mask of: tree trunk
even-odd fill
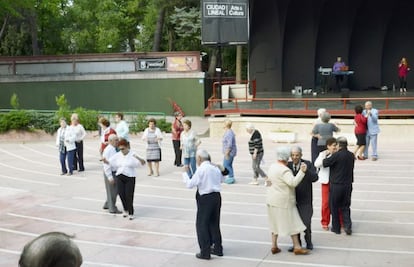
[[[241,83],[242,77],[242,51],[243,47],[241,45],[237,45],[236,50],[236,83]]]
[[[33,12],[28,15],[28,19],[30,24],[30,28],[32,43],[32,51],[33,55],[40,55],[40,51],[39,47],[38,38],[37,27],[38,29],[37,22],[37,15]]]
[[[162,7],[159,11],[156,27],[154,35],[154,40],[152,52],[156,52],[160,51],[160,47],[161,43],[163,28],[165,13],[165,7]]]
[[[2,39],[4,32],[8,22],[9,17],[8,13],[4,18],[2,28],[1,26],[0,33],[0,40]]]
[[[212,54],[211,54],[210,58],[210,62],[208,70],[208,74],[210,77],[214,77],[215,71],[215,69],[217,65],[217,55],[218,51],[216,48]]]

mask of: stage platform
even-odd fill
[[[358,104],[363,104],[368,100],[373,102],[374,107],[380,110],[380,117],[385,118],[391,117],[396,118],[410,118],[414,117],[414,93],[410,91],[402,95],[398,90],[363,90],[359,91],[345,90],[324,93],[294,94],[290,92],[258,92],[254,98],[238,98],[220,99],[210,98],[204,115],[217,116],[225,116],[231,114],[238,114],[244,116],[277,116],[300,117],[315,117],[315,111],[319,108],[326,108],[333,115],[339,117],[350,117],[354,116],[354,107]]]

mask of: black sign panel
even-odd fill
[[[166,70],[167,65],[166,62],[167,61],[166,58],[146,58],[144,59],[139,59],[137,62],[137,70],[142,71],[153,71]]]
[[[248,41],[248,0],[218,0],[214,1],[210,0],[202,0],[202,44],[246,44]]]

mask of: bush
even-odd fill
[[[47,133],[52,134],[58,130],[59,126],[59,121],[56,116],[55,114],[47,114],[35,112],[33,111],[31,116],[30,127],[31,127],[35,129],[39,129],[43,130]]]
[[[159,129],[163,132],[167,132],[167,133],[171,132],[171,127],[172,123],[166,121],[166,119],[159,119],[156,124]]]
[[[129,129],[131,133],[138,133],[144,131],[147,126],[148,126],[148,122],[146,118],[146,114],[139,114],[136,118],[132,118],[134,119],[129,123]]]
[[[29,112],[25,110],[13,110],[6,114],[5,115],[5,120],[7,121],[7,125],[6,129],[8,130],[12,129],[19,130],[29,130],[29,123],[31,120],[31,116]]]
[[[97,122],[100,112],[93,110],[87,110],[81,107],[77,107],[73,112],[78,114],[80,122],[86,130],[97,130],[98,127]]]
[[[4,114],[0,114],[0,133],[3,132],[5,132],[9,130],[9,127],[7,118],[7,114],[5,112]]]
[[[148,126],[148,122],[147,115],[145,114],[139,114],[137,117],[132,120],[129,124],[129,129],[131,133],[138,133],[144,131]],[[171,132],[171,123],[167,122],[165,118],[160,119],[156,120],[156,127],[157,127],[163,132]]]

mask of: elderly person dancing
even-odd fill
[[[293,242],[293,251],[295,255],[301,255],[308,254],[309,250],[302,248],[299,242],[298,234],[306,229],[299,215],[296,205],[295,187],[301,182],[305,175],[308,166],[304,163],[301,163],[300,170],[294,177],[292,172],[287,166],[290,155],[290,148],[286,147],[279,147],[277,150],[277,162],[271,165],[268,172],[267,189],[266,200],[269,224],[272,235],[272,246],[271,251],[273,255],[281,251],[277,243],[277,239],[279,235],[284,236],[290,235]]]

